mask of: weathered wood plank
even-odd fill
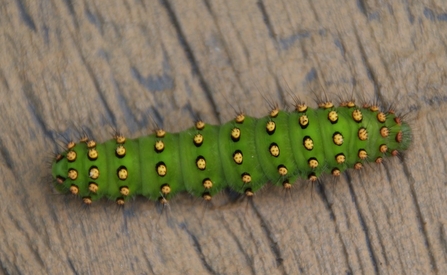
[[[0,5],[0,86],[1,100],[0,171],[0,220],[0,260],[3,274],[283,274],[408,274],[447,273],[446,186],[446,78],[447,5],[443,3],[411,3],[391,1],[290,1],[119,1],[6,1]],[[171,131],[185,130],[199,116],[213,124],[228,121],[238,109],[257,117],[268,112],[268,101],[292,104],[294,96],[312,103],[324,91],[330,98],[349,97],[352,93],[359,101],[379,99],[406,113],[415,131],[415,141],[404,162],[393,159],[383,167],[369,166],[360,173],[350,172],[334,185],[328,180],[318,187],[299,182],[290,195],[269,186],[256,194],[254,201],[235,201],[229,193],[215,198],[215,208],[206,208],[200,200],[182,194],[172,201],[168,210],[161,213],[153,203],[141,197],[129,203],[123,211],[110,202],[102,201],[85,210],[79,200],[56,194],[51,185],[50,170],[46,162],[57,149],[56,141],[73,138],[83,130],[102,142],[116,129],[131,137],[150,133],[156,123]]]

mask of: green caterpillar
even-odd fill
[[[69,142],[66,151],[56,156],[53,162],[52,171],[56,189],[64,193],[68,192],[81,197],[86,205],[104,197],[114,200],[120,205],[133,196],[141,195],[165,204],[176,193],[185,191],[208,201],[224,188],[228,187],[240,193],[250,197],[267,182],[289,189],[296,180],[300,178],[314,182],[323,172],[337,177],[348,168],[361,169],[365,162],[374,162],[381,163],[384,157],[398,155],[410,146],[412,137],[410,126],[392,111],[383,112],[375,105],[356,106],[353,101],[347,101],[336,107],[330,102],[320,103],[317,109],[308,108],[306,104],[296,104],[294,112],[287,112],[274,108],[268,116],[257,119],[240,114],[233,120],[219,126],[206,124],[199,120],[194,127],[179,133],[167,133],[163,130],[157,130],[155,134],[134,139],[125,139],[122,135],[118,135],[113,139],[101,144],[83,137],[79,143]]]

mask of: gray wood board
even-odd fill
[[[4,274],[374,274],[443,274],[447,273],[446,170],[446,84],[447,4],[441,1],[290,1],[217,0],[213,1],[60,1],[4,0],[0,6],[0,111],[2,115],[0,122],[0,205],[0,265]],[[252,201],[239,200],[227,192],[214,198],[215,207],[206,207],[201,200],[185,194],[175,197],[164,212],[146,198],[136,198],[122,210],[109,201],[101,201],[86,209],[78,199],[59,194],[52,188],[49,161],[67,140],[85,132],[99,141],[106,141],[116,129],[132,138],[151,133],[156,124],[175,132],[189,128],[197,117],[214,124],[227,122],[240,110],[257,118],[268,113],[270,101],[291,105],[295,96],[315,107],[315,99],[325,94],[335,100],[353,95],[359,102],[379,100],[406,114],[414,130],[414,143],[402,162],[395,157],[382,166],[372,165],[359,172],[350,171],[334,184],[329,178],[314,186],[304,182],[297,183],[290,194],[269,186],[257,193]]]

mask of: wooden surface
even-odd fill
[[[3,0],[0,6],[0,130],[0,239],[0,271],[6,274],[434,274],[447,274],[446,130],[447,4],[443,1],[329,1],[252,1],[248,0],[184,1],[81,1]],[[83,131],[100,141],[108,140],[116,128],[131,138],[151,133],[156,123],[171,131],[180,131],[189,127],[198,116],[213,124],[226,122],[239,110],[258,117],[267,114],[269,101],[292,104],[295,96],[315,106],[314,100],[325,93],[333,99],[346,98],[352,94],[360,101],[379,100],[406,114],[414,130],[414,144],[402,162],[393,158],[382,167],[372,166],[359,173],[350,171],[335,184],[328,180],[318,187],[298,182],[290,196],[270,186],[257,193],[253,201],[239,200],[227,192],[215,198],[215,207],[207,207],[198,199],[180,194],[164,212],[146,198],[137,198],[122,210],[103,200],[86,210],[78,199],[57,194],[52,186],[48,162],[64,141],[78,136]]]

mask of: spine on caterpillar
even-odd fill
[[[366,162],[381,163],[384,157],[398,155],[410,146],[412,137],[410,126],[392,111],[382,112],[377,105],[357,107],[353,101],[347,101],[336,107],[330,102],[321,103],[317,109],[308,108],[305,104],[297,104],[294,111],[288,112],[274,108],[268,116],[257,119],[240,114],[233,120],[221,125],[208,125],[201,121],[196,122],[195,126],[180,133],[167,133],[159,128],[154,134],[134,139],[127,139],[121,135],[116,135],[114,139],[100,144],[83,137],[79,143],[70,142],[65,151],[55,157],[52,172],[56,188],[60,191],[81,197],[86,205],[104,197],[114,200],[120,205],[135,195],[141,195],[165,204],[176,193],[185,191],[209,201],[218,192],[227,187],[250,197],[267,182],[290,189],[297,178],[315,182],[323,173],[330,174],[336,177],[348,168],[361,169]]]

